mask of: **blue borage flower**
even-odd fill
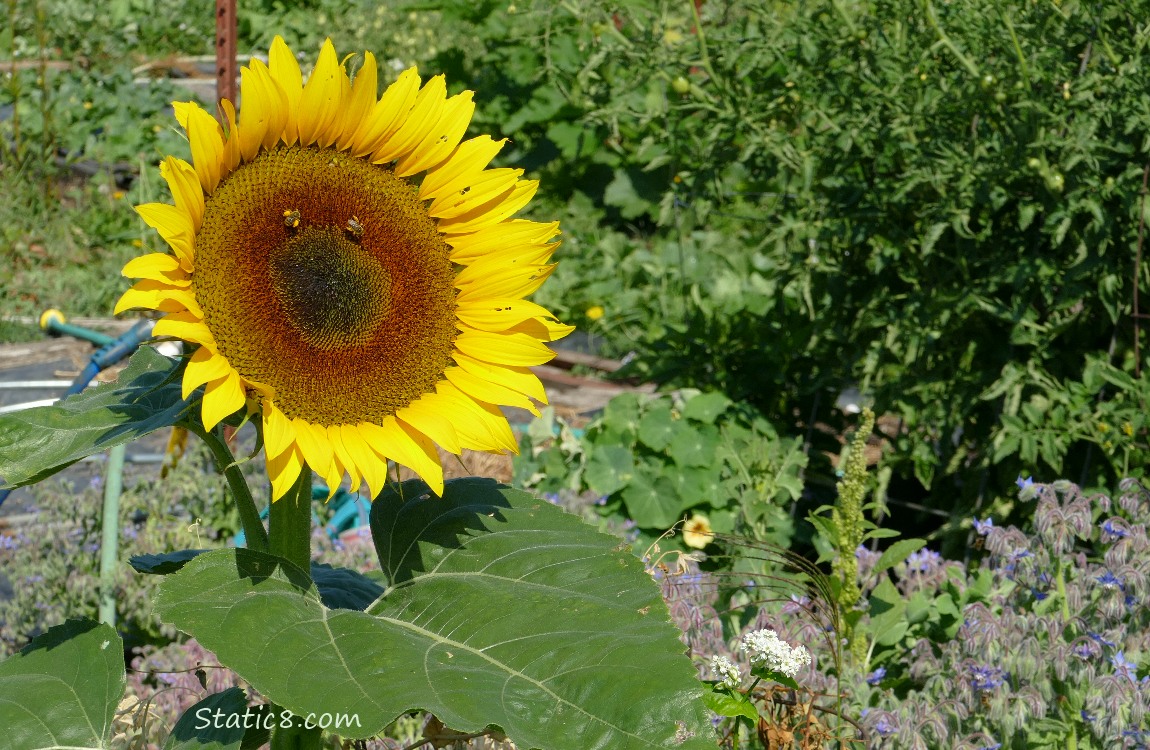
[[[1137,665],[1126,658],[1123,651],[1119,650],[1109,659],[1114,668],[1115,673],[1129,678],[1131,681],[1135,681],[1135,673],[1137,669]]]
[[[1108,640],[1101,634],[1093,632],[1088,632],[1087,636],[1101,645],[1113,648],[1116,647],[1116,643]]]
[[[1097,576],[1095,580],[1104,588],[1110,590],[1118,590],[1125,591],[1125,587],[1123,581],[1108,570],[1102,576]]]
[[[972,688],[979,691],[990,691],[1002,685],[1008,676],[1001,668],[986,665],[974,664],[969,667]]]
[[[1108,518],[1101,526],[1101,530],[1110,537],[1117,538],[1125,538],[1129,536],[1129,531],[1114,522],[1124,523],[1122,519]]]

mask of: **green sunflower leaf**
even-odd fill
[[[361,611],[365,609],[383,593],[384,589],[379,583],[356,571],[344,568],[337,568],[321,563],[312,563],[311,576],[319,592],[324,606],[333,609],[349,609]],[[182,569],[187,563],[208,550],[183,550],[169,553],[136,555],[130,558],[129,563],[136,572],[152,575],[168,575]]]
[[[177,722],[163,746],[163,750],[239,750],[245,736],[244,718],[248,707],[247,696],[241,688],[234,687],[222,692],[210,695],[189,708]],[[249,719],[254,716],[253,712],[248,714]]]
[[[60,747],[83,748],[108,747],[114,712],[122,696],[126,682],[122,641],[113,627],[91,621],[71,620],[37,637],[23,650],[0,663],[0,725],[3,729],[3,745],[9,750],[41,750]]]
[[[385,595],[365,612],[327,609],[303,572],[282,559],[247,550],[221,550],[201,555],[164,580],[155,607],[161,617],[196,638],[270,700],[297,714],[345,713],[356,720],[338,731],[346,738],[369,738],[410,708],[425,708],[453,730],[472,732],[496,726],[520,747],[558,750],[714,747],[714,738],[701,698],[703,692],[653,580],[628,548],[549,503],[488,480],[449,481],[442,498],[434,498],[421,483],[406,482],[399,493],[387,490],[373,503],[372,528],[387,585]]]
[[[35,483],[86,457],[128,442],[175,423],[187,404],[181,397],[181,384],[170,376],[180,363],[145,346],[136,351],[116,382],[94,387],[51,406],[38,407],[0,415],[0,477],[5,483],[0,487],[13,488]]]

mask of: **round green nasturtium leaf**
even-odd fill
[[[593,491],[602,495],[610,495],[627,486],[633,480],[635,471],[634,460],[630,450],[618,445],[595,446],[588,458],[584,476],[588,485]]]
[[[6,750],[46,750],[50,748],[105,748],[110,737],[114,712],[123,694],[126,680],[122,640],[112,627],[92,621],[70,620],[39,636],[21,651],[0,663],[0,742]]]
[[[415,708],[427,709],[452,729],[469,732],[497,726],[522,749],[563,750],[654,748],[714,748],[714,737],[701,698],[703,691],[655,584],[629,548],[543,500],[485,479],[449,481],[442,498],[433,497],[423,483],[409,482],[376,498],[372,513],[372,530],[386,584],[383,597],[364,612],[327,609],[305,573],[280,558],[247,550],[224,550],[202,554],[165,579],[155,606],[161,618],[193,636],[266,697],[296,714],[345,713],[358,717],[359,725],[339,730],[345,738],[365,738],[379,732],[398,715]]]

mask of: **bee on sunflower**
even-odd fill
[[[185,399],[203,385],[201,415],[207,431],[244,407],[259,417],[273,500],[283,497],[305,470],[315,470],[334,490],[347,474],[354,492],[365,482],[373,496],[385,486],[389,459],[415,471],[439,495],[444,477],[436,445],[450,451],[514,452],[517,445],[499,406],[518,406],[537,412],[533,400],[546,403],[543,386],[529,369],[554,357],[546,344],[571,332],[544,308],[525,299],[552,273],[558,225],[512,218],[533,198],[538,182],[522,179],[522,169],[487,168],[505,142],[485,135],[463,140],[474,109],[471,90],[449,97],[442,75],[423,82],[414,68],[404,72],[379,97],[377,61],[369,51],[352,81],[329,39],[305,83],[297,59],[282,38],[275,37],[266,64],[255,58],[241,72],[241,111],[224,99],[219,122],[195,103],[174,103],[176,117],[189,139],[192,163],[169,156],[159,166],[175,202],[138,205],[139,215],[164,238],[171,250],[131,259],[122,273],[139,281],[119,299],[115,312],[136,308],[162,312],[153,333],[184,340],[194,347],[181,380]]]

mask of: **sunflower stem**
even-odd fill
[[[271,554],[281,557],[295,564],[304,572],[310,575],[312,515],[312,470],[304,463],[296,481],[290,490],[281,498],[272,502],[269,520],[269,550]]]
[[[296,717],[286,723],[291,725],[278,724],[273,727],[270,738],[270,750],[319,750],[322,746],[322,731],[319,727],[313,726],[308,727],[309,722],[304,721],[302,717]],[[274,712],[278,715],[286,714],[284,710],[280,709]]]
[[[229,485],[239,513],[242,527],[245,534],[247,548],[266,553],[269,549],[268,535],[263,525],[251,491],[234,456],[223,437],[216,430],[208,431],[192,420],[184,425],[191,431],[198,435],[209,447],[217,464],[217,468],[225,477]]]

